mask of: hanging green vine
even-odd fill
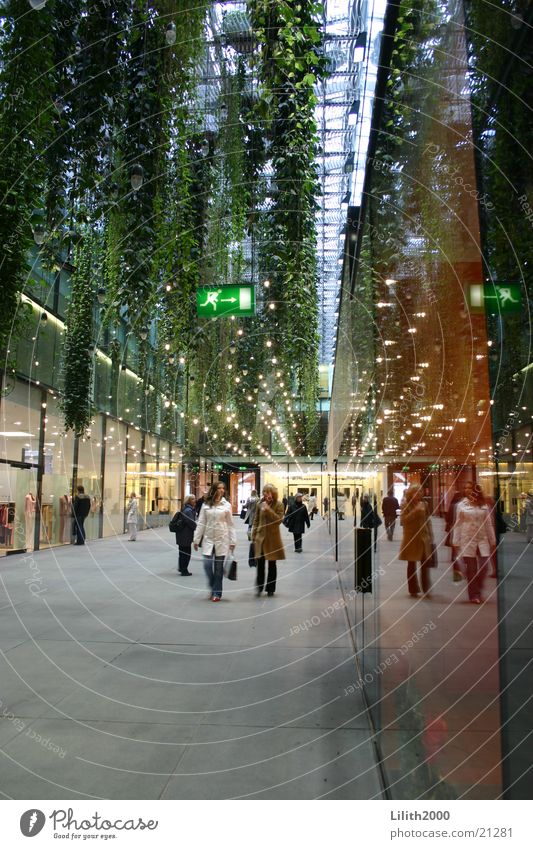
[[[2,309],[0,313],[0,339],[1,365],[4,366],[8,348],[15,350],[14,342],[22,321],[19,296],[25,286],[29,269],[28,256],[32,243],[32,213],[40,204],[45,175],[44,151],[50,137],[52,117],[51,76],[52,59],[48,36],[53,19],[53,11],[47,8],[33,13],[25,0],[8,0],[4,3],[1,33],[2,61],[0,68],[0,93],[2,114],[0,122],[0,240],[1,247],[0,284],[2,295]]]
[[[270,295],[277,307],[267,319],[267,328],[278,341],[280,359],[286,371],[292,368],[294,382],[308,422],[308,438],[312,437],[316,427],[316,405],[318,394],[318,326],[316,280],[317,269],[315,215],[318,187],[315,154],[318,133],[313,113],[317,102],[313,87],[326,70],[319,49],[321,42],[320,26],[321,4],[289,0],[251,0],[250,5],[254,27],[260,46],[257,58],[257,67],[262,93],[255,112],[269,129],[272,144],[270,152],[275,184],[273,203],[269,216],[272,235],[272,254],[275,264]]]
[[[93,356],[90,349],[93,341],[93,315],[95,294],[93,279],[94,245],[93,239],[89,234],[75,252],[76,270],[71,279],[71,293],[67,311],[63,357],[63,395],[61,401],[66,430],[72,429],[76,435],[83,436],[89,427],[92,413],[91,388],[93,369]]]

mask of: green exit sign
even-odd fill
[[[522,307],[521,302],[521,289],[520,284],[513,283],[489,284],[471,284],[469,288],[469,303],[471,312],[488,312],[496,314],[503,313],[503,314],[520,312]]]
[[[226,285],[218,287],[202,287],[197,290],[197,312],[199,318],[212,318],[230,316],[246,317],[255,315],[255,290],[253,285]]]

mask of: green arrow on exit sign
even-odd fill
[[[521,302],[521,289],[520,284],[514,283],[507,283],[495,284],[492,283],[488,284],[471,284],[469,288],[469,304],[472,312],[509,313],[520,312],[522,307]]]
[[[218,287],[202,287],[197,290],[197,311],[198,317],[207,318],[213,318],[233,315],[243,317],[255,315],[255,290],[253,285],[226,285]]]

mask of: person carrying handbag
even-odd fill
[[[283,504],[278,499],[278,491],[273,485],[267,484],[263,489],[263,496],[255,511],[254,523],[252,530],[252,538],[257,566],[256,588],[257,596],[261,596],[264,587],[269,597],[273,596],[276,590],[277,568],[277,560],[285,560],[284,548],[281,540],[280,527],[283,520],[284,512]],[[268,560],[268,572],[265,586],[265,564]]]
[[[228,553],[234,551],[236,543],[236,534],[233,521],[231,506],[225,498],[225,485],[221,482],[214,482],[211,487],[200,512],[193,542],[196,551],[201,543],[204,562],[204,567],[211,593],[211,601],[219,602],[222,597],[223,571],[225,559]]]
[[[417,561],[421,564],[420,572],[423,595],[429,596],[430,586],[429,569],[431,565],[430,558],[432,550],[432,531],[427,506],[422,500],[422,488],[416,484],[406,490],[402,504],[400,519],[403,532],[399,555],[399,559],[407,562],[407,573],[408,589],[411,596],[417,597],[420,592],[417,570]]]
[[[169,527],[171,531],[175,533],[176,543],[179,549],[178,571],[181,576],[191,576],[189,569],[191,554],[191,548],[196,527],[196,515],[195,511],[196,499],[195,495],[190,495],[185,498],[182,510],[177,512],[171,521]]]

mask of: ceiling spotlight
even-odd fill
[[[165,36],[166,41],[169,46],[174,45],[176,41],[176,26],[174,22],[170,22],[166,27]]]
[[[364,55],[367,42],[367,32],[363,31],[357,35],[354,49],[353,57],[353,61],[356,63],[362,62],[364,59]]]
[[[138,163],[132,166],[130,176],[130,180],[132,188],[135,192],[139,190],[143,184],[144,178],[144,170],[142,166]]]
[[[352,104],[349,111],[348,116],[348,126],[355,126],[359,112],[360,106],[360,99],[355,99]]]

